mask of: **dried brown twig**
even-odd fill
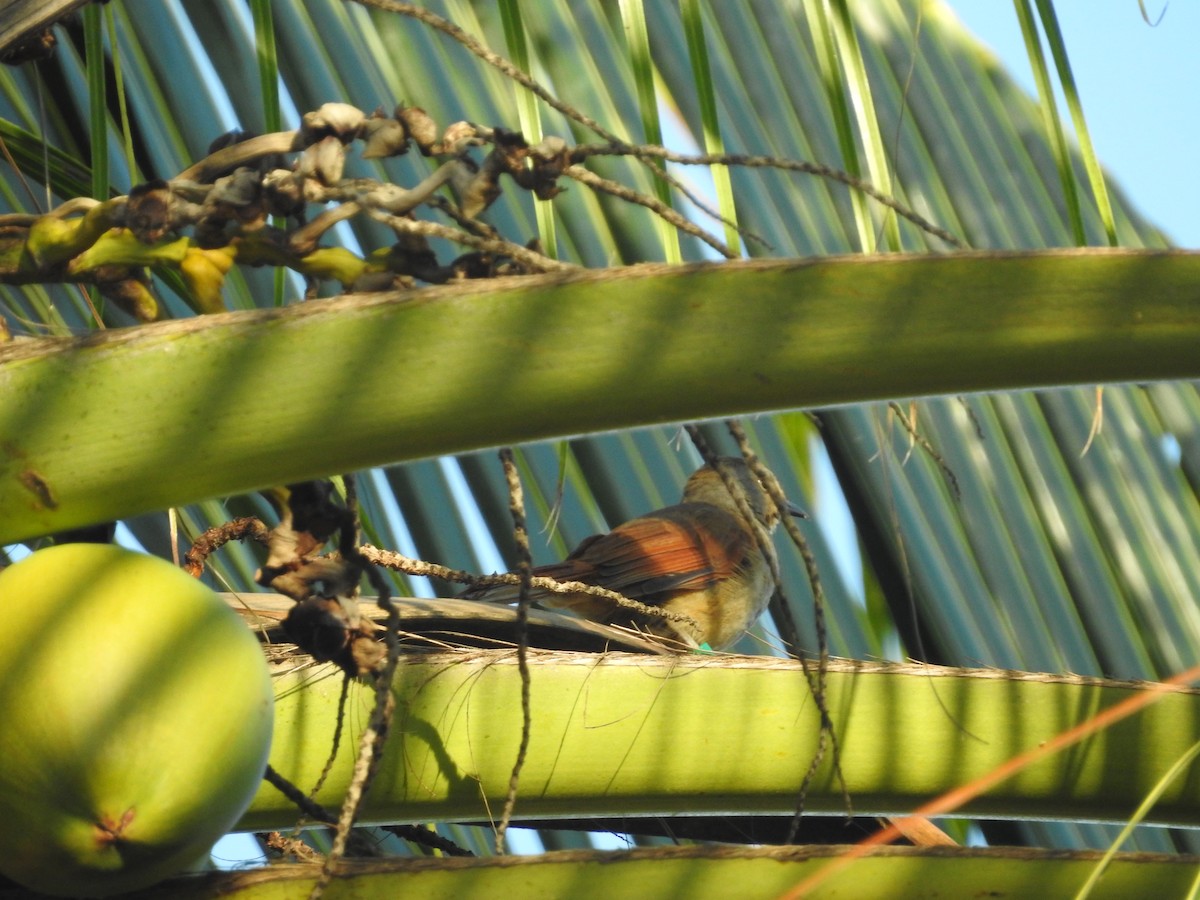
[[[692,155],[682,154],[658,145],[629,145],[622,142],[600,145],[579,145],[572,149],[572,159],[579,161],[594,156],[631,156],[647,159],[656,159],[686,165],[719,165],[748,168],[769,168],[815,175],[838,182],[861,192],[926,232],[957,248],[964,246],[958,237],[929,221],[894,198],[874,187],[871,183],[835,168],[823,164],[769,156],[737,154],[708,154]]]
[[[462,29],[428,9],[396,0],[354,0],[362,5],[413,18],[447,35],[480,59],[520,85],[567,118],[580,124],[608,142],[604,145],[577,147],[572,152],[572,160],[577,162],[591,155],[628,155],[644,162],[655,159],[686,164],[768,167],[811,174],[839,182],[864,193],[924,230],[954,247],[962,246],[961,241],[951,233],[935,225],[867,182],[834,168],[822,164],[760,156],[721,154],[694,156],[679,154],[662,147],[628,144],[590,117],[559,99],[509,60],[491,50]],[[663,170],[652,167],[651,172],[658,177],[674,182]],[[642,200],[641,205],[651,206]]]
[[[431,577],[478,587],[486,587],[496,585],[521,585],[521,576],[513,573],[501,573],[490,575],[478,575],[421,560],[411,558],[397,552],[385,550],[368,545],[359,548],[364,558],[377,565],[416,576]],[[576,581],[561,581],[548,577],[535,575],[530,578],[530,586],[543,590],[566,594],[587,593],[639,614],[693,625],[697,624],[690,617],[645,604],[598,586]]]
[[[518,554],[518,571],[519,585],[517,622],[518,626],[517,659],[521,685],[522,730],[516,759],[512,769],[501,816],[496,828],[496,853],[505,854],[507,830],[515,807],[520,776],[527,755],[532,729],[531,700],[531,675],[528,663],[528,617],[532,576],[532,558],[526,521],[522,487],[511,449],[506,447],[501,449],[500,454],[509,493],[514,539]]]
[[[805,567],[813,597],[813,615],[818,644],[817,664],[814,671],[799,646],[798,632],[785,601],[778,604],[797,637],[792,645],[792,655],[799,660],[811,688],[820,719],[820,730],[817,747],[798,789],[795,810],[784,843],[792,843],[795,839],[804,810],[808,791],[827,752],[842,790],[846,815],[851,817],[853,807],[841,768],[839,746],[827,700],[827,677],[829,660],[828,637],[825,614],[826,600],[816,560],[805,537],[791,517],[781,516],[784,527],[800,555]],[[776,477],[754,454],[744,430],[737,420],[728,420],[726,424],[752,470],[780,509],[786,508],[787,499]]]

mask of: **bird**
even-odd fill
[[[541,606],[570,610],[581,617],[605,624],[624,625],[694,648],[724,649],[738,639],[760,617],[774,590],[775,551],[768,537],[780,519],[780,511],[741,457],[722,457],[696,470],[687,480],[680,503],[632,519],[605,533],[588,537],[562,562],[533,568],[534,575],[598,586],[686,619],[679,620],[638,613],[595,595],[584,593],[559,593],[534,586],[530,597]],[[518,585],[506,584],[470,588],[460,596],[490,602],[514,602],[518,595]],[[741,512],[722,476],[739,485],[766,540],[760,541],[751,522]],[[803,511],[789,503],[785,513],[803,517]]]

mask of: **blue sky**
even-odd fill
[[[1200,187],[1192,171],[1200,138],[1200,3],[1195,0],[1144,0],[1152,21],[1167,8],[1156,28],[1142,19],[1137,0],[1057,0],[1055,6],[1095,150],[1110,177],[1120,186],[1137,209],[1181,247],[1200,248]],[[966,27],[996,54],[1013,77],[1035,97],[1036,90],[1013,4],[1004,0],[948,0]]]

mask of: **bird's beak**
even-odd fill
[[[803,519],[809,519],[808,515],[804,509],[789,501],[786,505],[785,513],[793,517]]]

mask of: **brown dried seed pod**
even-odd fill
[[[324,104],[315,111],[304,114],[300,131],[300,142],[305,146],[332,135],[344,143],[353,140],[360,135],[366,118],[363,112],[350,104],[334,102]]]
[[[408,132],[402,123],[392,118],[370,118],[365,124],[363,135],[365,144],[362,154],[363,159],[382,158],[405,154],[408,149]]]
[[[171,191],[166,181],[154,180],[135,186],[129,193],[125,211],[125,224],[142,243],[151,244],[163,238],[171,228],[170,214],[171,210]]]
[[[403,124],[409,136],[417,145],[422,154],[427,156],[431,154],[438,138],[438,128],[435,120],[419,107],[410,107],[398,106],[394,114],[396,119]]]

